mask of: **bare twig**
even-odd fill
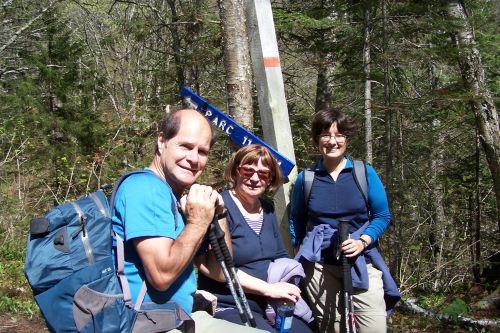
[[[38,15],[32,18],[23,26],[17,30],[7,42],[7,43],[1,46],[0,47],[0,54],[8,47],[15,42],[17,38],[37,20],[41,17],[42,17],[44,13],[50,9],[57,3],[62,1],[63,0],[58,0],[56,1],[51,1],[46,7],[41,10],[40,11]]]

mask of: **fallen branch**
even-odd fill
[[[490,329],[500,328],[500,320],[480,319],[475,319],[462,316],[458,316],[456,319],[452,316],[448,314],[439,313],[425,309],[416,304],[418,300],[416,299],[410,299],[406,300],[401,300],[396,307],[409,310],[415,313],[422,314],[425,316],[431,317],[445,322],[458,324],[465,327],[485,328]]]

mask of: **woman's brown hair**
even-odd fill
[[[339,109],[335,108],[329,108],[316,112],[313,119],[311,129],[311,136],[315,144],[318,145],[318,141],[319,135],[325,131],[328,131],[333,123],[337,123],[337,129],[339,133],[345,135],[349,140],[353,137],[357,131],[357,125],[355,121],[349,116],[344,113]]]
[[[262,164],[271,170],[271,180],[266,190],[270,192],[274,191],[283,184],[284,179],[281,168],[276,159],[266,147],[256,144],[252,144],[240,148],[231,158],[225,170],[224,175],[225,180],[229,181],[235,184],[238,176],[238,167],[253,163],[261,158],[262,160]]]

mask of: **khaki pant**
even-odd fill
[[[324,265],[317,263],[311,263],[307,262],[304,266],[306,277],[302,282],[311,308],[321,332],[339,332],[340,314],[342,304],[340,296],[342,284],[342,270],[341,266]],[[356,325],[359,333],[383,333],[387,331],[385,306],[382,276],[383,273],[369,264],[367,266],[369,278],[369,290],[365,291],[354,291],[353,299]]]
[[[232,333],[252,333],[267,332],[258,329],[236,324],[220,319],[213,318],[211,315],[204,311],[195,311],[191,316],[195,322],[195,329],[196,333],[221,333],[225,332]],[[178,329],[169,331],[169,333],[181,333]]]

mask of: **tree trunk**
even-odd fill
[[[475,186],[475,218],[472,220],[473,226],[472,230],[473,232],[472,238],[473,236],[472,257],[473,267],[472,269],[474,281],[476,283],[480,283],[481,265],[481,234],[480,230],[481,224],[481,209],[480,186],[480,150],[479,152],[480,141],[477,128],[476,131],[476,137],[475,168],[475,179],[476,177]]]
[[[383,46],[384,60],[383,64],[384,86],[384,104],[385,136],[386,157],[385,176],[385,185],[391,217],[391,223],[389,227],[389,266],[393,274],[397,274],[399,271],[401,256],[400,246],[398,241],[399,237],[397,230],[397,220],[393,210],[393,153],[392,130],[392,120],[391,97],[390,82],[389,51],[388,18],[388,0],[384,0],[382,5],[383,27]]]
[[[370,9],[366,7],[365,11],[364,24],[364,38],[363,59],[365,79],[365,134],[366,156],[366,162],[372,164],[373,162],[373,153],[372,124],[372,110],[371,81],[371,69],[370,64],[371,60],[370,47],[371,49],[370,30]]]
[[[431,169],[430,167],[431,177],[430,181],[431,189],[431,199],[433,210],[432,212],[430,236],[432,253],[436,265],[435,272],[434,289],[437,290],[441,287],[441,280],[443,272],[443,247],[444,245],[447,225],[444,207],[445,191],[442,181],[444,154],[444,147],[445,141],[444,134],[440,128],[441,124],[439,120],[433,119],[433,125],[434,131],[438,137],[434,142],[431,154]]]
[[[487,161],[493,180],[496,197],[497,207],[497,226],[500,231],[500,134],[498,114],[490,92],[486,84],[484,69],[479,51],[476,46],[471,29],[468,24],[465,9],[462,1],[456,0],[447,0],[448,15],[460,24],[460,28],[455,31],[456,44],[459,49],[459,62],[462,75],[462,79],[465,87],[469,89],[473,96],[470,102],[471,107],[474,112],[475,116],[481,144],[484,150]]]
[[[172,44],[174,51],[174,58],[176,69],[178,85],[180,90],[185,84],[186,80],[184,71],[184,67],[182,63],[181,50],[181,40],[179,34],[177,22],[180,20],[177,14],[177,10],[175,0],[165,0],[170,8],[171,12],[171,20],[172,24],[168,26],[168,28],[171,34],[172,40]]]
[[[328,77],[329,65],[327,60],[327,56],[323,51],[320,56],[318,68],[317,82],[316,87],[316,94],[315,111],[331,107],[332,101],[332,96],[329,85],[329,75]]]
[[[458,324],[463,327],[472,327],[476,329],[482,328],[489,329],[496,329],[500,323],[498,320],[492,319],[480,319],[470,318],[463,316],[459,316],[455,318],[448,314],[437,313],[437,312],[427,310],[417,305],[417,299],[410,299],[406,300],[401,300],[398,305],[398,307],[405,309],[411,310],[413,312],[437,319],[445,323]]]
[[[244,8],[242,0],[218,0],[223,37],[224,63],[226,72],[227,106],[228,113],[233,117],[236,122],[253,132],[252,80],[248,38],[247,37]]]
[[[331,73],[334,73],[337,65],[334,58],[336,58],[333,50],[327,46],[330,43],[334,43],[337,39],[334,31],[325,31],[321,33],[318,39],[316,48],[318,49],[318,64],[317,68],[318,70],[316,88],[315,111],[331,108],[333,103],[332,96],[332,88],[330,83]],[[321,2],[318,6],[318,12],[322,13],[321,18],[326,18],[335,21],[339,21],[338,13],[331,8],[327,9],[324,2]]]
[[[432,141],[430,153],[430,177],[429,181],[430,191],[430,220],[429,241],[434,262],[436,266],[435,271],[435,276],[433,288],[437,290],[441,287],[442,269],[443,252],[442,250],[444,243],[445,233],[447,226],[444,206],[445,194],[445,190],[443,182],[444,162],[445,134],[439,119],[435,118],[432,122]],[[439,78],[436,74],[436,68],[432,64],[429,68],[430,85],[432,91],[436,91],[440,88]],[[440,107],[435,103],[431,103],[431,111],[438,109]]]

